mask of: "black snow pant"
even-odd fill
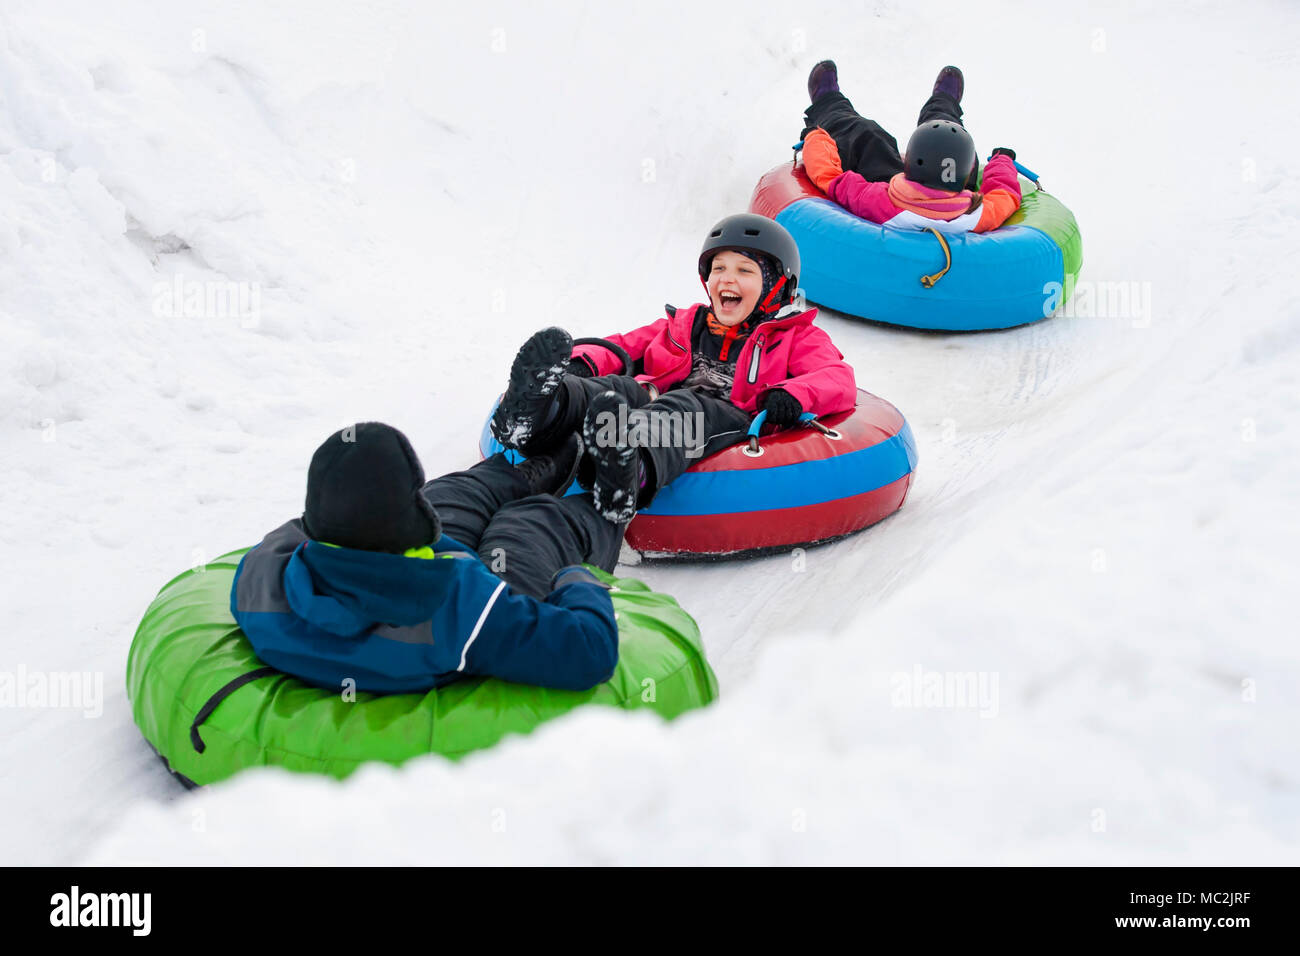
[[[553,575],[562,568],[586,562],[611,572],[616,564],[625,526],[607,521],[594,510],[590,493],[565,497],[531,494],[527,480],[499,453],[463,471],[453,473],[428,481],[421,491],[440,516],[443,533],[477,552],[482,560],[514,590],[541,599],[549,593]]]
[[[567,374],[563,381],[565,396],[558,418],[545,429],[540,444],[552,445],[582,427],[589,401],[598,394],[612,389],[628,406],[629,435],[635,436],[638,421],[645,423],[641,433],[650,439],[650,447],[642,447],[642,460],[646,466],[646,482],[638,502],[638,508],[647,506],[659,491],[704,457],[745,440],[752,416],[726,401],[688,389],[673,389],[655,398],[631,375],[610,375],[586,378]],[[589,485],[592,469],[590,459],[586,455],[578,478]]]
[[[905,168],[895,138],[877,123],[858,114],[846,96],[839,92],[823,94],[805,110],[805,128],[800,137],[801,141],[815,128],[821,127],[835,140],[843,169],[855,171],[871,182],[886,182]],[[931,120],[947,120],[962,125],[963,112],[959,103],[946,93],[933,93],[921,108],[916,125],[921,125]],[[978,160],[965,187],[973,189],[978,182]]]

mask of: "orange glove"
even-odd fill
[[[828,190],[831,182],[843,173],[837,146],[833,138],[824,129],[816,128],[805,137],[802,153],[806,172],[815,185],[824,192]]]

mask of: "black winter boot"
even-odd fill
[[[544,425],[547,413],[552,409],[553,399],[567,369],[572,348],[572,339],[566,331],[557,327],[550,327],[535,333],[521,347],[512,364],[508,386],[492,417],[491,432],[506,449],[522,450],[530,438]]]
[[[619,405],[625,401],[613,391],[605,391],[591,400],[583,427],[583,441],[589,458],[594,465],[593,502],[596,511],[608,521],[618,524],[629,523],[636,513],[641,477],[638,449],[627,443],[628,436],[619,434],[610,425],[618,420]],[[634,409],[629,416],[636,414]]]
[[[549,494],[562,498],[576,477],[584,446],[582,440],[575,432],[550,454],[532,457],[516,464],[516,470],[528,481],[531,494]]]

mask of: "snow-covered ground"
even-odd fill
[[[1300,12],[1287,3],[914,3],[594,4],[218,4],[10,2],[0,16],[0,674],[102,674],[103,701],[87,707],[0,706],[0,862],[629,862],[1298,863],[1296,586],[1300,473],[1300,310],[1290,292],[1300,251],[1300,134],[1289,109],[1300,73]],[[264,770],[185,796],[134,729],[124,691],[125,654],[142,609],[176,571],[245,544],[299,509],[313,448],[342,423],[375,418],[405,429],[433,474],[471,462],[482,417],[524,335],[553,321],[586,335],[632,327],[700,296],[693,264],[705,229],[745,205],[753,183],[798,136],[808,67],[830,55],[854,104],[904,138],[939,65],[965,68],[967,122],[982,150],[1009,144],[1079,216],[1094,307],[1005,333],[935,336],[822,317],[866,386],[909,417],[922,457],[908,505],[884,524],[832,546],[742,563],[622,569],[677,597],[699,620],[724,693],[717,706],[665,726],[649,715],[583,712],[452,767],[436,758],[362,771],[344,784]],[[965,702],[926,693],[965,676],[979,693]],[[1136,291],[1117,311],[1102,282]],[[187,311],[187,295],[234,291]]]

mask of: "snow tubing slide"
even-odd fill
[[[810,300],[833,310],[879,322],[930,330],[970,331],[1009,328],[1043,319],[1069,300],[1082,265],[1081,237],[1074,216],[1062,203],[1021,176],[1022,205],[1004,226],[991,233],[944,235],[951,251],[951,268],[928,289],[919,279],[943,270],[947,255],[932,233],[884,227],[857,217],[826,197],[809,179],[801,161],[783,163],[762,176],[753,193],[749,210],[780,222],[795,238],[802,257],[800,286]]]
[[[903,506],[917,461],[915,442],[903,415],[888,402],[860,389],[855,409],[820,419],[831,436],[809,427],[785,429],[762,438],[758,457],[750,455],[746,445],[735,445],[699,461],[658,494],[653,504],[639,512],[627,529],[626,542],[647,558],[713,557],[732,556],[819,543],[848,535],[884,519]],[[485,457],[503,450],[490,432],[490,412],[480,436],[480,453]]]
[[[467,678],[425,693],[378,695],[358,691],[350,702],[339,693],[314,687],[262,664],[229,612],[231,584],[243,549],[223,556],[202,568],[184,572],[166,585],[147,610],[132,641],[127,667],[127,690],[135,722],[168,766],[188,787],[213,783],[252,766],[274,766],[344,778],[368,760],[396,764],[430,752],[454,759],[493,745],[510,733],[524,733],[583,704],[651,710],[668,719],[713,701],[719,692],[695,622],[671,597],[651,591],[639,581],[615,578],[593,569],[609,585],[620,631],[619,662],[611,680],[585,692],[548,689],[483,678]]]

